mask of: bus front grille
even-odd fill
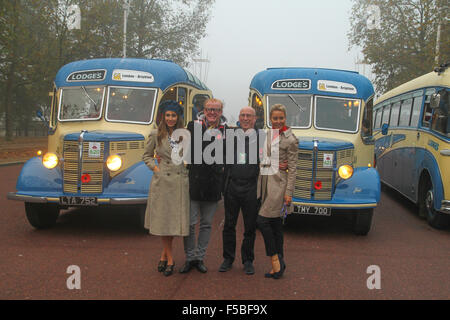
[[[316,150],[309,150],[299,149],[297,164],[296,180],[293,195],[294,197],[307,200],[317,200],[322,201],[331,200],[333,195],[336,184],[340,181],[340,179],[335,169],[344,164],[352,164],[353,156],[353,149],[349,149],[337,151]],[[332,164],[328,165],[324,159],[326,157],[332,153]]]
[[[81,164],[79,157],[79,143],[76,141],[64,141],[63,156],[64,161],[63,168],[63,189],[65,193],[80,193],[89,194],[102,193],[103,189],[103,174],[104,152],[104,143],[100,141],[100,153],[98,157],[89,157],[89,142],[83,142],[82,147],[82,153]],[[86,174],[90,175],[88,181],[81,182],[81,177]]]

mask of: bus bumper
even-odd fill
[[[7,195],[7,199],[32,203],[55,203],[59,204],[60,198],[56,196],[40,196],[26,195],[20,194],[13,192],[9,192]],[[147,203],[147,197],[144,198],[138,197],[134,198],[97,198],[98,205],[142,205]]]
[[[443,200],[441,204],[441,209],[439,211],[445,214],[449,214],[450,216],[450,201],[448,200]]]

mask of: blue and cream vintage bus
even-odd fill
[[[326,216],[344,214],[353,214],[353,229],[356,234],[365,235],[370,231],[373,213],[380,199],[380,182],[378,173],[374,167],[374,143],[371,126],[374,91],[372,84],[367,78],[355,72],[338,70],[314,68],[270,68],[255,75],[250,84],[249,103],[255,109],[257,116],[256,127],[261,128],[270,128],[269,111],[273,104],[283,104],[287,110],[287,125],[291,127],[299,140],[299,148],[295,189],[293,195],[294,213]]]
[[[37,228],[46,228],[54,225],[61,209],[72,207],[88,207],[108,205],[115,206],[133,206],[139,209],[142,218],[147,199],[148,189],[152,174],[142,161],[142,157],[148,136],[159,120],[157,107],[162,100],[176,100],[184,107],[185,124],[193,118],[202,109],[205,99],[212,97],[212,93],[200,80],[178,65],[170,61],[143,59],[119,58],[86,60],[69,63],[61,68],[56,75],[52,97],[50,118],[48,122],[48,153],[31,159],[24,165],[17,182],[16,191],[8,194],[9,199],[23,201],[27,217],[31,225]]]
[[[376,136],[375,148],[377,160],[377,168],[383,183],[399,192],[418,206],[420,216],[427,219],[429,224],[436,228],[443,228],[447,226],[450,218],[450,130],[449,102],[450,72],[447,66],[439,67],[435,71],[412,80],[382,95],[376,102],[374,109],[374,132],[381,132],[384,128],[385,134]]]

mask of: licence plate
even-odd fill
[[[327,216],[331,216],[331,208],[310,206],[302,206],[294,205],[294,213],[299,214],[310,215]]]
[[[60,199],[60,204],[62,205],[75,206],[96,206],[98,205],[97,198],[95,197],[87,197],[67,196],[61,196]]]

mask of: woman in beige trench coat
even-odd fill
[[[172,162],[172,151],[180,149],[178,143],[181,141],[173,141],[172,136],[173,131],[183,127],[182,108],[174,101],[166,101],[160,105],[160,111],[162,108],[162,118],[157,130],[153,130],[150,134],[148,142],[143,156],[143,160],[148,167],[153,171],[153,175],[150,186],[145,217],[145,226],[151,234],[155,235],[162,236],[163,248],[158,266],[158,271],[163,272],[166,277],[173,273],[175,264],[172,254],[172,242],[174,236],[187,236],[189,233],[189,189],[188,172],[183,163],[178,165]],[[158,159],[158,163],[156,162],[155,155]]]
[[[276,104],[271,107],[270,112],[270,120],[272,125],[272,129],[267,136],[266,147],[266,152],[267,158],[273,160],[274,157],[278,156],[279,168],[276,172],[268,172],[271,163],[266,161],[262,162],[258,184],[258,198],[261,199],[261,207],[258,214],[257,223],[264,239],[266,250],[266,255],[271,258],[272,270],[264,276],[270,278],[279,279],[283,274],[286,267],[283,257],[283,238],[282,227],[284,216],[291,212],[292,192],[293,194],[296,172],[298,149],[298,140],[292,132],[290,128],[285,126],[286,120],[286,110],[284,106],[280,104]],[[278,145],[278,154],[275,152]]]

